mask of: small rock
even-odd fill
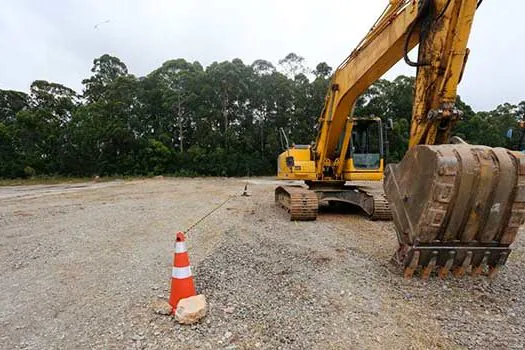
[[[206,315],[207,309],[207,304],[205,298],[205,296],[201,294],[201,295],[194,296],[180,300],[177,306],[175,313],[175,317],[177,321],[181,324],[192,324],[197,322]]]
[[[144,336],[139,334],[136,334],[132,336],[132,340],[134,341],[138,341],[146,339],[145,338]]]
[[[235,309],[233,306],[229,306],[231,307],[228,307],[222,310],[226,313],[230,314],[234,313]]]
[[[170,304],[167,301],[163,300],[155,300],[152,304],[153,311],[157,314],[166,315],[171,315],[172,313],[172,308]]]
[[[225,340],[226,339],[229,339],[233,334],[231,332],[227,331],[224,335]]]

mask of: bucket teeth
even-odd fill
[[[404,275],[405,279],[409,279],[412,278],[419,264],[420,252],[416,250],[413,255],[411,260],[409,264],[405,269],[404,271]]]
[[[437,264],[438,251],[433,251],[432,254],[433,255],[429,263],[426,267],[423,268],[422,277],[421,275],[422,279],[427,280],[430,276],[430,275],[435,268]]]
[[[454,251],[450,251],[449,253],[449,257],[445,265],[446,266],[441,267],[439,273],[439,277],[442,279],[446,279],[449,273],[449,272],[453,266],[455,258],[456,252]]]
[[[420,277],[426,281],[431,275],[435,269],[440,279],[446,279],[451,273],[455,278],[460,278],[467,274],[474,276],[486,275],[490,278],[494,278],[505,264],[510,253],[510,248],[493,247],[475,248],[477,247],[447,246],[434,246],[419,246],[413,247],[401,246],[394,259],[404,267],[404,279],[411,279],[420,269]]]
[[[501,268],[501,266],[497,266],[489,268],[488,277],[488,278],[492,280],[493,279],[497,276]]]
[[[490,255],[490,252],[486,251],[488,252],[485,252],[484,256],[480,264],[472,268],[472,276],[476,277],[483,274],[483,273],[488,267],[488,259]]]
[[[472,251],[468,251],[464,260],[463,261],[462,265],[455,268],[453,273],[455,277],[459,278],[463,276],[467,271],[467,270],[471,268],[471,264],[473,253]]]
[[[501,268],[505,263],[508,257],[508,253],[502,253],[499,260],[494,267],[491,267],[490,266],[488,275],[489,279],[494,279],[497,275],[501,269]]]

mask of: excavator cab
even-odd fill
[[[377,117],[353,117],[348,120],[348,124],[345,131],[341,136],[337,150],[339,158],[334,164],[334,173],[337,167],[341,167],[341,173],[337,179],[347,181],[378,181],[383,180],[385,147],[384,139],[386,139],[382,119]],[[345,154],[344,162],[341,166],[341,154]]]
[[[357,170],[379,170],[382,166],[383,152],[383,136],[382,123],[380,118],[355,118],[350,141],[350,146],[347,155],[347,159],[350,159],[354,169]]]

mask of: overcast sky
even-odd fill
[[[46,0],[0,0],[0,88],[27,91],[32,80],[43,79],[64,84],[81,92],[81,80],[89,75],[93,59],[105,53],[116,55],[126,63],[131,73],[140,76],[148,73],[169,59],[180,57],[207,65],[214,61],[230,60],[237,57],[249,64],[260,58],[276,62],[290,52],[294,52],[306,58],[308,65],[312,67],[323,60],[334,68],[346,57],[365,34],[386,5],[389,0],[324,0],[320,1],[268,0],[161,0],[157,1],[137,0]],[[459,90],[464,100],[478,110],[488,110],[503,102],[517,103],[525,98],[525,0],[485,0],[478,11],[469,46],[472,51],[465,76]],[[387,74],[386,78],[393,78],[399,74],[415,75],[415,70],[400,63]]]

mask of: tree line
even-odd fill
[[[0,178],[58,175],[64,176],[153,175],[158,174],[228,176],[270,175],[275,173],[276,159],[282,148],[278,131],[281,127],[289,133],[289,140],[305,145],[315,139],[317,121],[333,69],[325,63],[320,63],[313,69],[306,68],[303,57],[291,53],[275,65],[265,60],[258,60],[248,65],[237,59],[212,64],[205,68],[198,62],[189,62],[183,59],[170,60],[144,77],[136,77],[119,58],[106,54],[94,60],[91,75],[82,81],[83,89],[81,94],[61,84],[40,80],[32,82],[29,93],[0,89]],[[414,77],[400,76],[392,81],[379,80],[359,99],[355,111],[356,116],[378,116],[392,119],[394,127],[388,134],[389,147],[388,162],[400,161],[407,148],[413,95]],[[456,128],[455,133],[469,142],[517,149],[521,141],[517,121],[525,117],[525,101],[517,105],[506,103],[489,112],[475,112],[458,97],[458,105],[465,113],[463,119]]]

